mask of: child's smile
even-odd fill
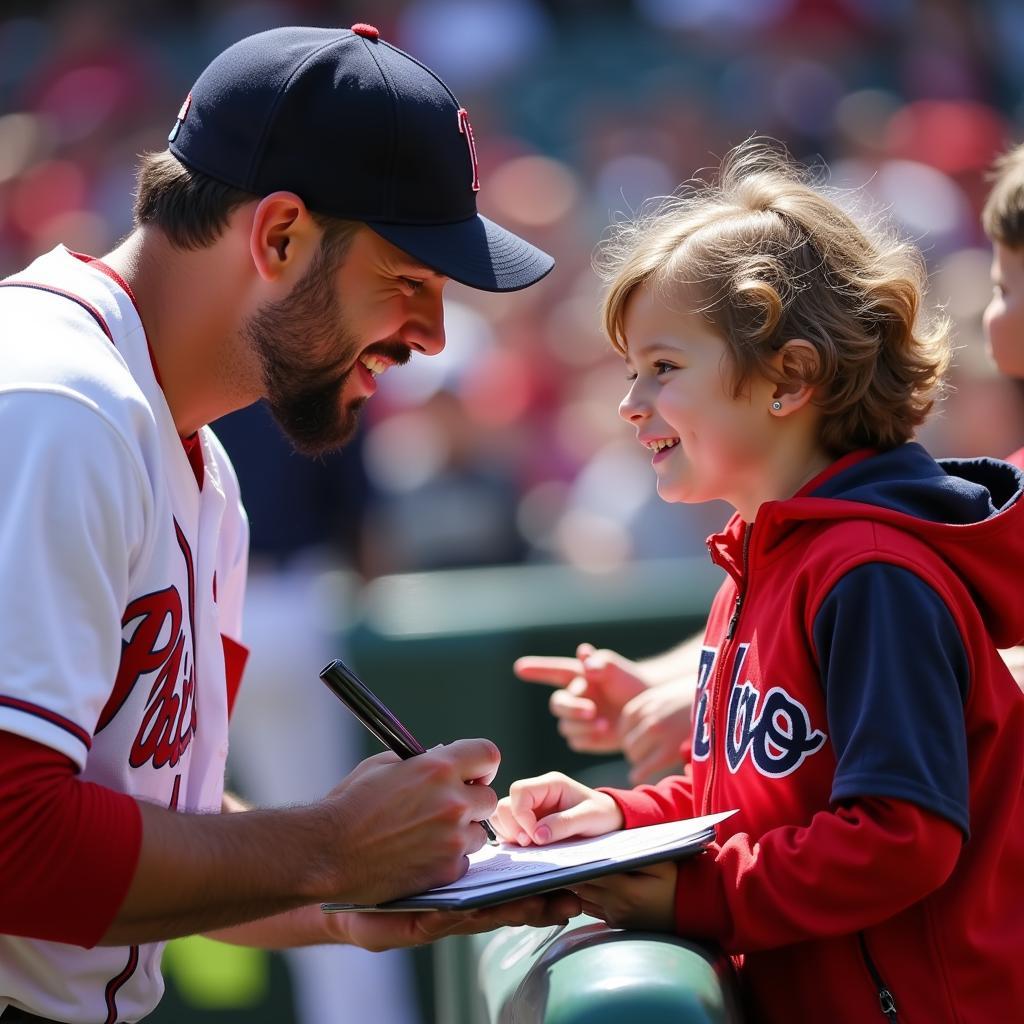
[[[679,437],[665,438],[667,437],[647,439],[642,437],[639,439],[642,444],[654,453],[652,460],[652,464],[656,464],[664,458],[670,450],[676,447],[679,443]]]

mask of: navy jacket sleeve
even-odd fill
[[[831,738],[838,762],[830,799],[837,804],[860,797],[888,797],[907,801],[939,814],[969,833],[967,741],[963,706],[969,682],[968,661],[961,636],[949,611],[937,593],[910,570],[884,563],[867,563],[846,574],[825,598],[815,618],[813,632],[825,693]]]

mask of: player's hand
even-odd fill
[[[543,845],[568,838],[600,835],[623,828],[623,818],[618,806],[610,796],[586,786],[559,772],[551,772],[544,775],[514,782],[507,797],[502,799],[490,820],[500,838],[510,843]]]
[[[692,741],[692,710],[694,694],[693,687],[687,684],[670,682],[644,690],[626,704],[619,719],[619,730],[623,752],[631,765],[629,780],[634,785],[655,781],[671,772],[681,772],[688,757]]]
[[[271,949],[280,949],[334,943],[357,945],[372,951],[419,945],[453,934],[473,934],[504,926],[530,925],[540,927],[566,923],[568,919],[581,913],[580,899],[569,890],[557,890],[474,911],[380,912],[351,912],[324,914],[318,904],[308,905],[255,921],[207,932],[208,937],[234,944]]]
[[[528,897],[491,907],[472,911],[449,911],[366,913],[357,912],[324,916],[333,919],[334,941],[347,942],[374,951],[425,944],[449,935],[472,934],[489,931],[499,927],[527,925],[539,927],[563,924],[581,912],[580,900],[576,895],[565,890]]]
[[[668,932],[675,932],[674,915],[677,866],[675,862],[665,862],[644,867],[629,873],[605,876],[572,886],[581,900],[584,912],[605,921],[611,927]]]
[[[317,898],[328,902],[377,903],[450,883],[466,873],[468,857],[487,841],[479,820],[492,816],[498,798],[490,786],[500,760],[499,750],[489,740],[458,740],[404,761],[391,752],[376,755],[363,761],[320,805],[325,821],[320,855],[325,861],[325,879]]]
[[[573,750],[592,753],[614,752],[620,750],[619,717],[625,704],[649,687],[639,666],[615,652],[607,649],[598,650],[585,642],[577,647],[576,658],[529,656],[518,658],[512,667],[519,678],[556,687],[549,701],[550,712],[558,719],[558,729]]]

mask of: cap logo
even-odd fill
[[[185,119],[189,111],[192,100],[191,91],[186,97],[179,110],[176,121],[171,131],[168,136],[168,142],[173,142],[176,138]]]
[[[458,113],[459,130],[466,138],[472,166],[472,190],[476,192],[480,191],[480,182],[477,156],[474,136],[468,113],[465,108],[459,108]]]

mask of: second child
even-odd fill
[[[992,245],[993,255],[991,269],[993,296],[984,313],[985,337],[993,360],[1000,371],[1008,377],[1024,382],[1024,145],[1020,145],[1003,154],[995,164],[993,186],[987,198],[982,214],[982,225]],[[1024,446],[1007,458],[1014,464],[1024,466]]]

